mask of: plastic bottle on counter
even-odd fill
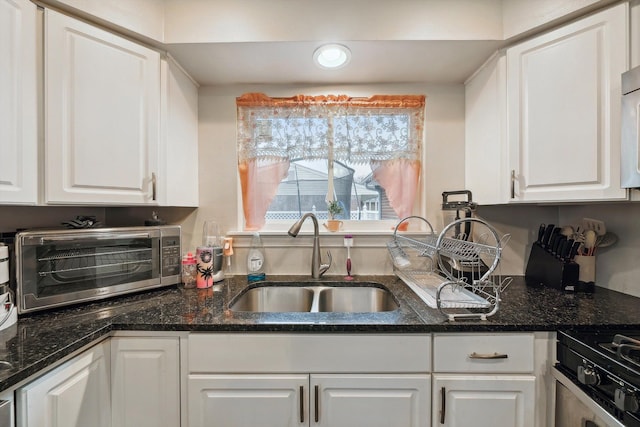
[[[196,288],[197,270],[197,263],[193,253],[189,252],[182,257],[182,282],[185,288]]]
[[[254,282],[264,280],[266,276],[265,273],[265,257],[264,248],[261,239],[260,234],[256,232],[253,236],[250,248],[247,257],[247,274],[248,282]]]

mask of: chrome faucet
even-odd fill
[[[295,238],[298,234],[304,221],[309,217],[312,219],[314,226],[314,234],[311,269],[311,276],[316,279],[319,278],[330,268],[332,261],[331,253],[327,250],[327,255],[329,259],[328,264],[322,264],[320,252],[319,239],[319,230],[317,218],[313,213],[305,213],[297,222],[292,225],[288,232],[290,236]]]

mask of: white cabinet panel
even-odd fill
[[[180,425],[180,392],[179,341],[178,337],[162,338],[116,337],[111,339],[112,393],[112,427],[174,427]]]
[[[277,373],[300,372],[363,373],[386,372],[406,373],[427,372],[431,370],[431,336],[427,334],[319,334],[210,333],[191,333],[189,337],[189,372],[212,372],[243,373],[250,372]],[[260,354],[258,361],[252,357],[243,357],[252,354]]]
[[[462,333],[434,334],[434,350],[433,354],[434,364],[433,372],[462,373],[534,373],[534,333],[502,333],[498,334],[476,333],[466,334]]]
[[[507,49],[509,169],[514,171],[514,201],[547,201],[625,199],[626,191],[620,188],[620,74],[628,68],[628,4],[622,4]]]
[[[158,167],[159,125],[160,115],[160,56],[157,52],[85,23],[50,10],[45,10],[45,139],[46,199],[48,203],[81,203],[156,204],[154,188]]]
[[[430,423],[430,378],[428,374],[418,375],[310,375],[310,389],[313,394],[311,401],[312,426],[349,427],[356,426],[379,427],[397,426],[410,427],[428,427]]]
[[[17,391],[17,402],[19,427],[111,427],[111,410],[109,390],[109,360],[108,341],[95,346]]]
[[[160,166],[158,180],[158,200],[160,205],[169,206],[198,206],[199,201],[198,158],[198,87],[182,69],[170,58],[161,60],[162,114],[162,144],[160,152]]]
[[[0,56],[2,60],[0,73],[0,204],[36,204],[38,196],[37,187],[38,181],[37,134],[38,119],[37,107],[36,30],[36,6],[28,0],[0,0]]]
[[[189,427],[288,427],[309,425],[308,414],[308,375],[201,375],[195,374],[190,376],[188,389],[189,397]]]
[[[502,51],[486,63],[465,85],[465,188],[472,192],[474,201],[482,205],[507,203],[509,197],[508,155],[506,133],[507,126],[506,99],[506,57]]]
[[[432,425],[448,427],[531,427],[535,426],[535,376],[485,375],[449,375],[433,374],[433,406]]]

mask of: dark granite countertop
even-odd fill
[[[289,332],[320,333],[414,333],[447,332],[555,331],[559,329],[580,328],[617,329],[640,328],[640,299],[597,287],[595,294],[572,294],[546,288],[528,288],[522,278],[516,278],[502,295],[502,303],[497,314],[485,321],[465,320],[450,322],[435,309],[429,308],[402,282],[394,276],[360,276],[353,284],[369,281],[382,284],[392,291],[400,304],[399,310],[374,314],[322,313],[241,313],[227,311],[228,301],[247,286],[246,277],[228,278],[221,284],[207,290],[185,289],[175,286],[68,308],[21,316],[17,324],[0,332],[0,390],[8,389],[77,350],[118,330],[133,331]],[[307,277],[282,276],[268,277],[268,281],[308,280]],[[337,277],[329,277],[319,282],[342,279]]]

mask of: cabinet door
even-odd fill
[[[509,179],[508,162],[506,142],[506,77],[506,59],[504,53],[499,53],[484,65],[465,85],[465,188],[472,191],[474,201],[484,205],[507,203],[509,198],[508,189]]]
[[[110,409],[109,382],[108,341],[95,346],[31,383],[18,390],[17,395],[18,427],[40,427],[44,426],[59,427],[111,427]]]
[[[429,375],[310,375],[311,404],[311,419],[312,425],[331,427],[351,427],[356,426],[379,427],[399,426],[408,427],[426,427],[430,425],[430,382]]]
[[[158,169],[160,99],[160,53],[113,34],[72,18],[50,10],[45,10],[45,141],[46,199],[48,203],[155,204],[155,185]]]
[[[2,60],[0,73],[0,203],[13,204],[37,204],[38,165],[37,154],[37,133],[36,70],[36,6],[28,0],[0,0],[0,56]]]
[[[189,427],[284,427],[309,425],[308,410],[308,375],[203,375],[193,374],[189,376],[188,395]]]
[[[510,168],[513,173],[514,201],[548,201],[626,199],[626,191],[620,188],[620,161],[621,75],[628,67],[628,4],[624,3],[508,49],[507,54],[508,84],[508,128]]]
[[[185,72],[170,58],[161,60],[162,112],[162,144],[160,152],[160,166],[158,188],[159,205],[167,206],[198,206],[199,199],[198,166],[198,87]]]
[[[174,427],[180,425],[180,387],[179,338],[158,338],[114,337],[111,343],[112,391],[112,415],[113,427]]]
[[[432,425],[449,427],[535,427],[535,376],[485,375],[453,375],[433,374],[433,404]]]

